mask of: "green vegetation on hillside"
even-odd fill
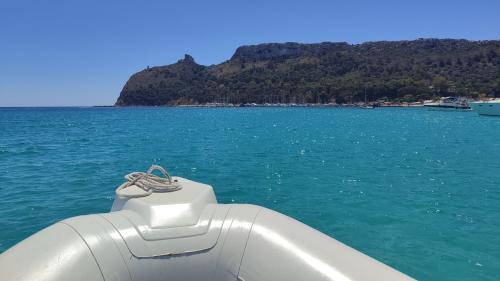
[[[191,104],[217,102],[234,103],[325,103],[333,102],[344,103],[363,101],[366,93],[369,101],[384,99],[390,101],[415,101],[456,94],[474,97],[481,95],[500,96],[500,41],[475,41],[444,39],[421,39],[413,41],[369,42],[357,45],[350,45],[346,43],[321,43],[317,44],[277,43],[239,47],[231,59],[218,65],[208,66],[199,65],[188,55],[177,63],[166,66],[148,68],[133,75],[126,83],[117,101],[116,105],[160,105]]]

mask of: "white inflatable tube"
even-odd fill
[[[129,281],[169,281],[202,280],[225,281],[334,280],[338,281],[357,280],[414,280],[407,276],[293,219],[265,208],[252,205],[217,204],[213,191],[210,186],[179,178],[174,178],[181,188],[168,192],[153,192],[143,197],[136,196],[140,190],[129,188],[120,190],[110,213],[74,217],[55,224],[33,235],[0,255],[0,280],[5,281],[65,281],[69,280],[102,281],[118,280]]]

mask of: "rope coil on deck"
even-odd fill
[[[148,196],[154,192],[170,192],[178,190],[183,187],[178,182],[173,180],[169,173],[162,167],[158,165],[153,165],[145,172],[134,172],[126,175],[125,178],[127,181],[121,185],[116,189],[117,196],[134,198]],[[145,192],[125,192],[126,189],[134,186],[140,189]],[[163,176],[158,176],[152,173],[156,170],[160,172]]]

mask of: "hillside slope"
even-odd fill
[[[393,41],[369,42],[355,45],[328,42],[316,44],[284,43],[273,43],[239,47],[229,60],[220,64],[207,67],[197,64],[191,56],[187,55],[183,59],[172,65],[148,68],[135,74],[127,81],[116,103],[120,106],[139,105],[161,105],[192,104],[214,102],[246,103],[250,102],[261,103],[325,103],[332,102],[343,103],[364,100],[365,91],[369,100],[384,98],[388,100],[413,101],[456,93],[472,96],[483,94],[500,96],[500,40],[490,41],[475,41],[444,39],[421,39],[412,41]]]

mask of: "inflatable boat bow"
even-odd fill
[[[234,204],[218,204],[211,186],[176,177],[172,178],[162,167],[152,167],[148,173],[132,173],[127,176],[127,182],[118,188],[111,212],[70,218],[55,224],[33,235],[0,255],[0,280],[30,281],[34,280],[53,281],[112,281],[187,281],[202,280],[225,281],[334,280],[338,281],[359,280],[413,280],[407,276],[291,218],[259,206]],[[153,170],[159,170],[164,174],[163,178],[152,175]]]

